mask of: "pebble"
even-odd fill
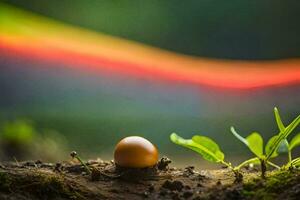
[[[24,166],[29,167],[37,167],[37,164],[36,163],[32,161],[27,161],[29,162],[25,162],[24,165]]]
[[[54,164],[50,163],[43,163],[39,166],[42,168],[50,168],[54,167]]]
[[[158,162],[157,167],[159,170],[167,170],[168,169],[168,165],[172,162],[169,158],[165,157],[162,157],[160,161]]]
[[[200,182],[199,184],[198,182],[197,187],[203,187],[203,186]]]
[[[193,196],[193,192],[191,191],[185,191],[183,194],[184,199],[185,198],[189,198],[189,197]]]
[[[183,188],[184,187],[182,182],[180,181],[173,181],[167,180],[163,183],[162,187],[170,190],[174,190],[181,191]]]
[[[144,192],[143,195],[144,197],[148,197],[149,195],[149,193],[148,192]]]
[[[154,190],[154,184],[151,184],[148,189],[150,191],[148,192],[153,192]]]
[[[35,164],[39,165],[43,163],[42,162],[41,160],[37,160],[36,159]]]

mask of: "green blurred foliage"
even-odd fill
[[[68,145],[67,141],[63,135],[56,131],[52,130],[44,130],[44,131],[40,133],[37,137],[35,137],[34,141],[31,146],[29,154],[31,158],[38,159],[45,161],[50,161],[52,162],[64,160],[69,157],[69,154],[70,150],[68,149]]]
[[[67,144],[66,140],[63,135],[53,130],[46,130],[38,131],[32,122],[28,120],[19,120],[12,121],[3,123],[0,134],[0,160],[24,160],[28,159],[48,161],[56,161],[67,158]]]
[[[0,134],[2,135],[0,135],[2,139],[9,143],[20,144],[28,144],[32,142],[35,136],[36,132],[36,131],[31,122],[24,120],[16,120],[16,121],[4,123],[1,133]]]

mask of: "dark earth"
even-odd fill
[[[169,166],[170,160],[164,157],[153,168],[137,169],[131,169],[121,168],[115,165],[113,161],[107,162],[100,160],[91,160],[86,163],[91,170],[91,174],[80,164],[76,162],[65,162],[53,164],[40,161],[14,162],[4,163],[0,164],[0,199],[16,200],[55,199],[126,199],[130,200],[135,199],[192,199],[196,200],[203,199],[300,199],[300,170],[286,171],[269,171],[265,180],[260,177],[259,169],[253,168],[246,168],[242,170],[243,177],[243,181],[236,181],[234,174],[229,169],[209,170],[196,171],[193,166],[189,166],[183,169],[179,169]]]

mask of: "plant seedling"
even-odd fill
[[[295,167],[300,167],[300,157],[296,158],[297,159],[292,159],[292,153],[291,155],[292,149],[293,149],[298,146],[300,146],[300,133],[298,133],[291,141],[289,144],[287,141],[286,145],[287,145],[289,161],[287,165],[284,166],[284,168],[288,168],[293,169]]]
[[[270,161],[270,159],[275,157],[278,156],[278,151],[280,147],[281,146],[285,143],[288,143],[286,139],[290,134],[297,126],[300,122],[300,115],[296,118],[286,127],[285,128],[282,122],[277,108],[275,106],[274,110],[275,118],[280,131],[277,135],[273,136],[267,143],[265,147],[265,154],[263,151],[263,139],[259,133],[255,132],[251,133],[248,137],[244,138],[237,133],[234,128],[235,127],[231,127],[231,131],[233,135],[246,145],[250,150],[251,152],[255,154],[256,157],[251,159],[247,160],[238,167],[241,167],[246,164],[251,163],[256,163],[260,162],[261,166],[262,177],[265,178],[266,166],[269,165],[274,167],[278,169],[280,169],[280,167]],[[298,139],[295,139],[295,144],[297,144]]]
[[[278,148],[277,153],[287,153],[288,155],[288,163],[281,168],[286,169],[291,169],[300,165],[300,162],[298,161],[300,158],[295,158],[297,159],[292,160],[292,150],[296,147],[300,145],[300,133],[298,133],[289,143],[287,139],[282,140]],[[283,123],[280,116],[279,112],[277,108],[274,108],[276,120],[278,127],[279,131],[284,131],[286,128]],[[276,137],[275,135],[274,137]]]
[[[197,135],[193,136],[192,139],[185,139],[179,136],[175,133],[172,133],[170,136],[171,141],[178,145],[188,148],[196,152],[201,155],[204,159],[211,162],[220,163],[232,170],[235,175],[236,179],[236,181],[240,181],[242,180],[242,176],[237,168],[234,168],[231,163],[225,161],[225,157],[224,154],[219,147],[218,144],[208,137]]]
[[[245,138],[241,136],[235,131],[234,127],[231,127],[230,129],[234,136],[236,137],[248,147],[252,153],[254,153],[256,157],[249,159],[245,161],[238,166],[238,168],[240,168],[250,163],[256,164],[260,163],[261,165],[262,176],[264,179],[265,175],[266,167],[267,164],[277,168],[278,170],[280,167],[272,163],[268,160],[267,161],[266,156],[263,152],[263,139],[259,133],[255,132],[251,133],[250,135]]]
[[[78,155],[76,151],[72,151],[70,154],[70,155],[72,158],[76,158],[84,167],[89,175],[90,173],[91,175],[91,170],[89,168],[82,160]]]
[[[242,175],[240,172],[241,167],[250,164],[261,164],[261,176],[265,179],[265,173],[267,169],[267,164],[278,169],[284,169],[289,168],[300,167],[300,157],[292,160],[291,152],[293,148],[300,145],[300,134],[296,135],[291,141],[290,144],[287,140],[287,138],[300,122],[300,115],[295,118],[287,127],[284,126],[281,120],[278,109],[275,106],[274,111],[276,121],[279,128],[279,133],[276,135],[270,138],[265,147],[265,150],[263,147],[263,139],[259,133],[255,132],[251,133],[248,137],[245,138],[241,136],[235,131],[234,126],[230,129],[233,135],[246,145],[250,150],[256,157],[247,160],[234,168],[231,163],[225,161],[225,157],[224,154],[219,147],[213,140],[208,137],[197,135],[194,136],[190,139],[185,139],[179,136],[175,133],[172,133],[170,136],[171,141],[179,145],[190,149],[196,152],[202,156],[206,160],[211,162],[220,163],[231,169],[234,173],[236,177],[236,181],[242,181]],[[288,164],[281,168],[277,165],[271,162],[270,159],[276,157],[281,152],[285,150],[286,148],[289,155],[289,160]]]

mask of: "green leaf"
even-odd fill
[[[265,147],[265,151],[266,155],[269,155],[270,154],[272,149],[272,145],[273,145],[275,140],[277,140],[278,136],[278,135],[271,137],[267,143]],[[275,150],[270,157],[270,158],[274,158],[274,157],[278,156],[278,153],[276,148],[276,152]]]
[[[278,127],[280,132],[283,131],[284,131],[285,127],[281,119],[278,109],[275,107],[274,108],[274,113],[277,124]]]
[[[287,140],[288,139],[283,139],[279,144],[276,150],[275,150],[270,158],[273,158],[277,156],[281,153],[287,153],[289,150],[289,144]],[[267,144],[265,148],[266,155],[268,155],[272,149],[272,146],[274,142],[278,137],[278,135],[271,137]]]
[[[236,137],[246,145],[256,156],[261,157],[263,156],[263,140],[259,133],[255,132],[251,133],[248,137],[244,138],[237,133],[234,128],[235,127],[231,127],[231,131],[235,137]]]
[[[208,147],[213,151],[215,152],[216,151],[220,150],[219,146],[211,139],[207,137],[203,136],[196,135],[192,137],[192,141],[201,145],[203,145],[203,144]]]
[[[249,135],[246,139],[248,141],[250,150],[257,156],[260,157],[264,156],[263,155],[263,140],[260,134],[256,132],[253,132],[253,133]]]
[[[298,133],[291,141],[289,147],[290,151],[291,150],[296,147],[300,145],[300,133]]]
[[[171,141],[175,143],[176,144],[183,146],[192,150],[198,153],[206,160],[213,162],[222,162],[224,159],[224,154],[220,149],[219,147],[214,141],[207,137],[203,136],[195,136],[191,139],[186,139],[182,138],[175,133],[172,133],[170,136]]]
[[[280,143],[277,150],[278,153],[285,153],[289,152],[289,144],[287,140],[288,139],[283,139]]]
[[[287,140],[288,139],[284,139],[279,143],[278,147],[271,157],[272,158],[273,158],[277,156],[281,153],[287,153],[289,150],[289,144]],[[278,135],[271,137],[267,144],[265,148],[265,151],[267,155],[271,150],[272,144],[276,138],[277,140]]]
[[[286,128],[277,135],[276,135],[277,137],[274,136],[272,140],[273,141],[269,141],[268,150],[266,147],[266,158],[267,160],[272,157],[274,152],[277,151],[278,147],[283,139],[286,139],[289,134],[297,127],[300,122],[300,115],[292,121]]]

